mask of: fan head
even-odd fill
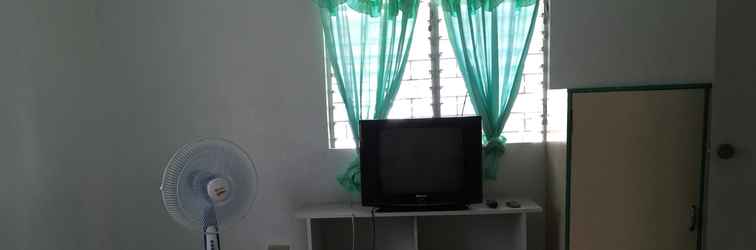
[[[224,228],[244,219],[256,196],[256,173],[253,162],[243,149],[229,141],[221,139],[206,139],[185,145],[178,150],[169,161],[163,173],[161,188],[163,204],[166,211],[176,221],[190,228],[200,229],[203,224],[203,219],[208,208],[213,207],[218,223]]]

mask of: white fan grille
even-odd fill
[[[228,180],[230,184],[230,189],[227,200],[215,206],[218,221],[225,227],[243,219],[255,198],[256,174],[252,160],[239,146],[229,141],[221,139],[207,139],[182,146],[173,156],[165,168],[162,179],[161,190],[164,208],[173,219],[187,227],[199,229],[202,224],[204,208],[211,204],[207,198],[203,180],[214,178],[223,178]]]

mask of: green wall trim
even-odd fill
[[[709,138],[710,130],[710,111],[711,91],[710,86],[705,89],[704,112],[704,118],[703,139],[701,164],[699,186],[700,184],[697,220],[698,227],[697,244],[697,249],[700,250],[704,249],[703,244],[704,238],[705,222],[704,218],[706,206],[705,207],[707,181],[708,171],[709,154],[710,136]]]
[[[568,92],[567,108],[568,106],[567,129],[567,137],[566,144],[567,142],[566,155],[566,168],[565,173],[566,177],[565,188],[564,187],[565,193],[565,229],[564,227],[565,232],[564,245],[565,250],[570,250],[570,246],[571,210],[571,162],[572,158],[571,154],[572,150],[571,143],[572,145],[572,113],[573,93],[571,89]]]
[[[624,86],[602,87],[576,88],[568,89],[568,93],[582,93],[603,92],[626,91],[648,91],[665,90],[688,89],[697,89],[701,88],[710,89],[713,85],[709,83],[687,83],[685,84],[670,84],[648,85],[634,85]]]

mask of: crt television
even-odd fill
[[[361,172],[362,205],[377,207],[382,211],[445,210],[453,210],[466,209],[469,204],[482,202],[481,133],[481,118],[477,116],[471,117],[393,120],[360,120],[360,143],[359,152]]]

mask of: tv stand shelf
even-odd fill
[[[526,218],[528,213],[538,213],[542,211],[541,207],[531,200],[517,200],[522,206],[518,208],[510,208],[503,205],[507,199],[499,199],[499,207],[494,209],[489,208],[482,204],[472,205],[469,210],[447,211],[419,211],[405,212],[375,213],[375,218],[379,226],[377,231],[388,235],[377,234],[381,244],[391,246],[378,248],[383,249],[387,248],[413,250],[426,249],[438,249],[440,243],[442,248],[450,245],[437,242],[438,237],[449,237],[448,233],[456,230],[461,232],[457,235],[463,239],[468,233],[471,238],[480,238],[481,233],[475,231],[486,230],[485,234],[492,234],[489,229],[502,229],[495,239],[485,240],[476,239],[464,247],[469,247],[476,244],[497,245],[496,247],[476,247],[476,249],[508,249],[527,250],[527,225]],[[358,240],[370,242],[367,238],[371,237],[370,230],[372,215],[372,208],[348,203],[330,203],[305,207],[295,212],[296,218],[306,221],[308,250],[335,249],[351,249],[352,240],[351,230],[354,225],[358,233]],[[403,243],[392,244],[382,238],[393,239],[402,238],[407,235]],[[340,237],[329,236],[329,230],[342,234]],[[391,226],[391,230],[380,229]],[[332,242],[340,240],[348,242]],[[434,233],[435,230],[444,233]],[[342,236],[347,233],[347,237]]]

